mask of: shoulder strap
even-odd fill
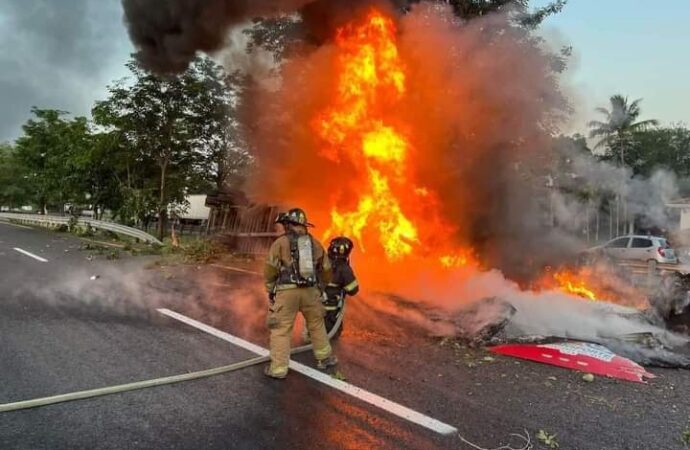
[[[290,248],[290,254],[292,262],[292,268],[294,271],[295,275],[299,275],[299,253],[298,242],[296,233],[292,232],[285,233],[288,237]]]

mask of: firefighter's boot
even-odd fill
[[[270,365],[266,365],[265,369],[264,370],[264,374],[268,377],[281,380],[286,378],[287,374],[287,373],[278,374],[274,374],[271,370],[271,369]]]
[[[317,369],[322,370],[326,370],[330,367],[332,367],[338,364],[338,360],[336,356],[332,355],[324,359],[320,360],[317,361]]]

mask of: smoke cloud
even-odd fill
[[[123,0],[125,19],[131,39],[137,50],[137,57],[144,66],[157,72],[179,72],[185,69],[198,51],[210,52],[218,50],[225,44],[227,32],[230,27],[251,18],[261,16],[273,16],[293,12],[313,0],[173,0],[162,3],[155,0]]]
[[[116,264],[108,261],[92,260],[89,267],[77,264],[58,269],[47,278],[38,277],[23,284],[10,287],[6,296],[7,310],[26,315],[26,308],[38,307],[42,310],[53,310],[96,321],[152,322],[157,323],[165,321],[156,308],[169,308],[223,329],[230,325],[234,333],[259,342],[264,342],[267,336],[265,327],[266,305],[265,289],[259,278],[245,277],[234,278],[221,271],[197,268],[193,266],[163,267],[156,265],[150,266],[151,258],[124,259]]]
[[[619,208],[626,208],[621,214],[630,218],[635,218],[639,227],[648,228],[672,229],[671,218],[665,205],[675,198],[679,197],[678,181],[674,173],[661,169],[654,171],[649,177],[635,176],[629,168],[621,167],[605,161],[599,161],[592,155],[568,145],[557,149],[571,162],[562,175],[566,179],[563,185],[567,188],[590,191],[592,198],[588,200],[579,199],[576,195],[562,192],[554,192],[556,222],[567,231],[581,230],[594,213],[591,209],[601,203],[614,202],[617,196],[620,200]],[[616,205],[605,205],[611,208]]]
[[[373,6],[392,11],[392,5],[405,4],[404,0],[181,0],[170,0],[162,4],[155,0],[122,0],[125,14],[125,21],[132,41],[137,50],[136,57],[144,67],[157,72],[179,72],[185,70],[198,51],[213,52],[233,46],[233,40],[226,40],[229,30],[245,21],[259,17],[273,17],[299,12],[303,25],[304,39],[310,42],[321,43],[332,37],[333,30],[365,8]]]

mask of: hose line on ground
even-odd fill
[[[52,396],[4,404],[0,404],[0,412],[7,412],[32,408],[71,401],[91,398],[159,386],[205,378],[231,372],[270,361],[270,356],[260,356],[229,365],[195,372],[124,384]],[[341,325],[345,309],[344,304],[340,315],[328,335],[329,339],[333,337]],[[312,349],[312,344],[296,347],[291,351],[291,355],[303,353]]]

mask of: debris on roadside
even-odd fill
[[[474,303],[467,308],[459,312],[454,321],[458,332],[458,337],[467,342],[468,346],[475,348],[485,345],[490,340],[501,334],[517,311],[513,305],[496,297],[490,297],[480,302]]]
[[[98,275],[92,275],[90,278],[90,280],[94,281],[95,280],[99,279],[101,277]]]
[[[681,441],[684,445],[686,448],[690,448],[690,426],[686,427],[681,436]]]
[[[555,434],[551,434],[543,430],[539,430],[536,436],[538,441],[551,449],[559,449],[560,445]]]
[[[506,300],[496,297],[490,297],[479,301],[456,313],[453,321],[458,339],[470,347],[489,347],[508,344],[532,344],[536,346],[545,344],[574,343],[598,345],[613,357],[625,359],[643,366],[647,366],[690,369],[690,338],[666,329],[666,322],[652,309],[643,311],[604,302],[580,303],[568,303],[566,299],[557,304],[546,300],[531,298]]]
[[[646,383],[645,378],[651,379],[656,377],[652,374],[646,371],[643,367],[628,359],[618,356],[605,347],[597,344],[571,341],[537,345],[529,344],[514,344],[502,345],[490,348],[492,352],[505,355],[584,372],[591,376],[593,382],[593,374],[635,382]],[[585,382],[589,380],[584,377]]]
[[[594,381],[595,378],[593,374],[589,373],[587,373],[582,376],[583,381],[590,383]]]
[[[331,377],[337,380],[342,381],[347,381],[347,379],[345,375],[340,371],[336,371],[335,373],[331,374]]]

